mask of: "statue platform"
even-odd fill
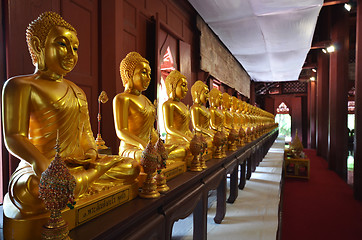
[[[114,186],[108,189],[102,190],[97,193],[77,199],[76,200],[76,204],[72,210],[68,208],[62,211],[62,217],[67,222],[69,230],[73,229],[78,226],[85,223],[98,216],[137,197],[138,195],[138,182],[127,185]],[[16,219],[16,216],[11,216],[11,213],[16,212],[18,209],[4,209],[4,235],[5,239],[41,239],[42,226],[46,224],[49,218],[50,213],[43,214],[20,219]],[[3,201],[10,201],[8,194],[7,193]],[[30,236],[29,233],[33,233]]]

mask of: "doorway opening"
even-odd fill
[[[288,143],[291,141],[291,117],[289,113],[289,109],[285,103],[283,101],[278,107],[276,112],[277,112],[276,116],[275,117],[275,123],[276,121],[279,125],[279,134],[285,136],[285,140],[287,144]]]

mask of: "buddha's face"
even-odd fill
[[[44,53],[44,61],[47,68],[50,72],[53,72],[59,75],[65,75],[72,70],[75,66],[78,60],[78,52],[79,41],[77,37],[75,32],[69,30],[63,27],[55,26],[49,32],[45,42]]]
[[[181,78],[177,83],[176,85],[175,94],[177,98],[182,99],[185,97],[188,91],[187,84],[187,82],[185,78]]]
[[[207,101],[209,97],[209,91],[207,87],[203,88],[200,94],[200,99],[201,103],[205,104]]]
[[[144,62],[139,62],[136,66],[134,71],[133,78],[133,88],[141,92],[146,90],[148,87],[150,83],[151,79],[151,69],[148,63]]]

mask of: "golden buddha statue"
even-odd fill
[[[209,95],[210,95],[209,101],[210,103],[210,127],[215,133],[214,138],[215,138],[216,135],[219,140],[213,139],[217,142],[221,142],[224,144],[227,140],[226,141],[227,136],[226,135],[223,131],[224,131],[224,119],[225,117],[223,113],[219,108],[223,101],[223,98],[221,93],[218,89],[214,88],[210,91]],[[215,146],[214,153],[213,152],[214,158],[218,158],[225,157],[225,146],[221,146],[221,150],[220,148]]]
[[[176,160],[189,160],[193,158],[189,150],[189,144],[192,139],[193,135],[189,128],[190,118],[190,114],[187,106],[183,103],[181,101],[186,95],[188,91],[186,77],[176,70],[174,70],[165,78],[165,83],[168,97],[167,101],[163,103],[162,108],[164,123],[166,132],[166,136],[165,147],[172,146],[178,147],[173,151],[173,156],[168,156]]]
[[[209,110],[205,106],[205,105],[209,97],[209,90],[206,84],[199,80],[193,84],[191,88],[191,92],[194,103],[191,108],[191,118],[193,127],[196,132],[201,132],[203,135],[208,145],[207,150],[208,153],[206,157],[207,159],[211,157],[212,144],[214,133],[210,128],[210,114]]]
[[[76,180],[76,186],[74,192],[76,198],[84,196],[92,189],[117,184],[122,185],[134,182],[140,171],[140,167],[136,160],[114,156],[99,156],[89,120],[88,105],[85,93],[74,83],[64,78],[76,65],[78,58],[77,52],[79,43],[75,29],[60,16],[56,13],[48,12],[42,14],[27,27],[26,34],[27,43],[35,69],[35,73],[30,75],[18,76],[8,79],[3,88],[2,114],[5,143],[9,152],[20,159],[20,163],[10,180],[9,190],[4,199],[4,235],[9,238],[28,238],[33,234],[28,231],[36,231],[29,219],[39,220],[45,211],[44,205],[39,196],[39,180],[42,174],[48,167],[55,155],[55,148],[58,129],[61,150],[60,154],[63,158],[69,170]]]
[[[230,111],[232,113],[233,119],[234,128],[238,131],[242,125],[242,118],[240,113],[239,112],[239,103],[240,105],[239,99],[235,98],[237,97],[232,96],[231,100],[231,104]]]
[[[136,52],[131,52],[121,61],[120,68],[120,72],[123,85],[125,88],[124,92],[115,96],[113,100],[113,108],[115,128],[117,135],[120,140],[119,152],[119,156],[135,158],[140,163],[143,150],[145,149],[151,133],[152,144],[155,144],[159,138],[159,136],[154,127],[154,123],[156,118],[156,108],[147,97],[142,94],[149,86],[151,79],[151,69],[148,61]],[[173,159],[177,158],[178,154],[173,148],[167,145],[166,149],[168,153],[169,159]],[[167,161],[167,168],[170,170],[177,165],[182,166],[179,164],[173,164],[172,161]],[[141,183],[144,179],[139,179]]]
[[[238,137],[236,137],[239,133],[235,130],[234,121],[233,115],[230,110],[231,106],[231,96],[227,93],[223,93],[222,96],[223,100],[221,106],[222,104],[222,110],[225,117],[224,120],[224,126],[227,132],[228,138],[228,149],[234,151],[236,150],[236,144]]]
[[[304,158],[304,154],[303,151],[304,149],[303,144],[302,144],[298,135],[298,130],[296,130],[295,135],[295,136],[290,144],[290,150],[295,158]]]
[[[219,108],[223,102],[223,98],[221,93],[218,89],[214,88],[209,92],[210,98],[209,97],[210,106],[209,110],[210,112],[210,128],[215,131],[214,132],[223,130],[224,120],[225,117],[223,113]]]
[[[224,125],[227,131],[229,132],[234,128],[233,117],[232,113],[230,112],[231,104],[231,96],[227,93],[223,93],[222,96],[223,100],[221,106],[222,106],[222,110],[225,117],[224,120]]]
[[[245,131],[246,123],[246,118],[244,110],[244,104],[245,102],[239,99],[238,98],[239,105],[238,103],[239,109],[238,107],[237,111],[239,114],[241,118],[240,120],[241,122],[241,127],[243,127]]]
[[[240,100],[237,98],[233,96],[231,99],[231,106],[230,110],[233,116],[234,129],[238,132],[239,137],[238,141],[238,145],[241,146],[244,144],[244,137],[240,135],[244,135],[245,133],[242,127],[242,116],[239,111],[240,105]]]
[[[157,141],[158,135],[155,130],[154,127],[156,112],[155,106],[151,103],[149,99],[142,94],[148,87],[151,80],[151,69],[148,61],[136,52],[131,52],[121,61],[120,68],[120,72],[123,85],[125,88],[124,92],[115,96],[113,100],[113,111],[115,127],[117,135],[120,140],[119,153],[120,156],[130,157],[140,161],[143,150],[146,148],[150,132],[152,133],[153,144]]]

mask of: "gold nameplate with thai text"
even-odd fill
[[[68,224],[70,230],[94,218],[103,214],[108,211],[125,203],[135,198],[138,194],[138,183],[136,182],[131,185],[125,185],[117,187],[102,191],[99,193],[79,200],[72,210],[66,209],[62,214],[64,219]]]
[[[186,172],[186,166],[185,162],[181,161],[176,161],[171,165],[166,167],[168,168],[164,169],[163,168],[163,172],[167,180],[169,180],[185,172]]]
[[[122,191],[115,194],[104,199],[102,199],[90,205],[78,209],[77,216],[77,225],[79,225],[105,212],[126,202],[129,200],[129,189],[126,189]]]

